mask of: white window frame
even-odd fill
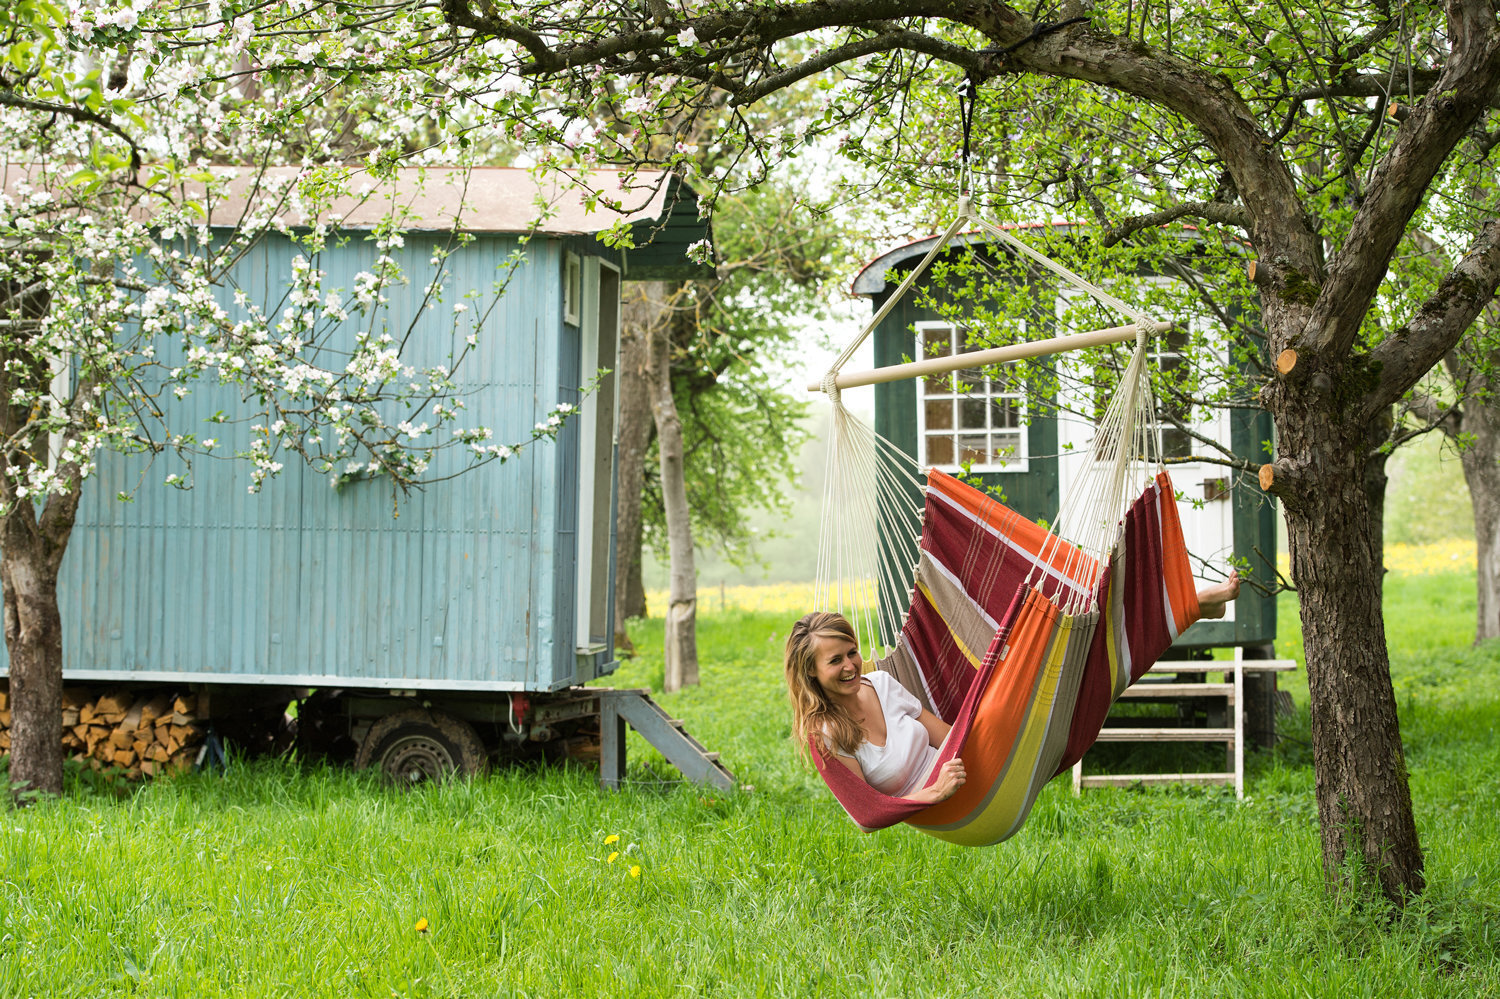
[[[575,326],[580,326],[582,321],[582,261],[578,254],[568,252],[564,258],[563,287],[563,318],[565,323]]]
[[[973,463],[970,472],[988,474],[1007,473],[1022,474],[1029,471],[1029,406],[1025,392],[996,392],[987,389],[979,397],[987,401],[1005,399],[1015,400],[1018,404],[1019,422],[1017,452],[1005,462]],[[933,467],[947,471],[961,471],[962,465],[956,462],[939,463],[928,459],[927,444],[929,434],[926,424],[926,404],[929,398],[926,392],[926,378],[918,378],[916,386],[917,460],[922,467]],[[914,323],[916,348],[913,357],[926,359],[926,334],[931,330],[947,329],[955,346],[961,345],[960,337],[964,336],[963,326],[952,322],[931,320]],[[957,440],[964,428],[956,426],[946,432],[953,440],[955,458],[960,454]],[[976,392],[958,393],[956,385],[951,392],[938,397],[958,399],[977,396]],[[996,428],[988,426],[982,430],[987,436],[998,432],[1008,432],[1010,428]],[[959,373],[955,371],[939,377],[956,379]],[[993,409],[987,405],[985,409],[987,424]],[[955,406],[954,421],[957,424],[959,407]],[[933,431],[931,436],[940,436],[943,431]],[[971,428],[977,433],[980,428]]]

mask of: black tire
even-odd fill
[[[356,770],[375,766],[392,786],[407,787],[430,781],[442,780],[455,775],[467,777],[483,773],[487,764],[487,756],[482,742],[470,723],[440,711],[421,708],[407,708],[385,716],[376,721],[362,741],[355,757]]]

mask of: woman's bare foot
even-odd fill
[[[1236,570],[1231,570],[1230,576],[1222,583],[1200,589],[1197,594],[1199,602],[1201,618],[1221,618],[1225,615],[1227,603],[1237,598],[1240,590],[1240,580]]]

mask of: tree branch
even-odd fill
[[[143,160],[140,148],[130,136],[111,120],[88,109],[69,104],[60,104],[29,99],[7,89],[0,89],[0,106],[67,116],[79,122],[93,124],[115,135],[127,144],[131,151],[131,165],[133,170],[139,170]]]
[[[1500,38],[1490,0],[1449,0],[1449,26],[1453,52],[1436,84],[1400,127],[1391,150],[1375,172],[1367,195],[1339,252],[1334,255],[1301,343],[1291,345],[1315,353],[1343,354],[1351,348],[1408,223],[1449,154],[1491,104],[1500,88]],[[1441,350],[1412,377],[1417,377],[1441,357]],[[1395,400],[1384,396],[1382,406]]]
[[[1147,214],[1129,217],[1108,227],[1103,242],[1104,247],[1113,246],[1139,230],[1165,225],[1180,218],[1189,216],[1220,224],[1247,228],[1248,218],[1244,207],[1220,202],[1184,202],[1174,207]]]
[[[1411,322],[1394,332],[1374,348],[1370,356],[1372,370],[1379,371],[1377,386],[1360,401],[1361,419],[1368,419],[1397,400],[1456,345],[1500,287],[1500,220],[1492,220],[1481,229],[1477,239],[1432,295],[1419,309]]]

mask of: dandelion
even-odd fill
[[[604,845],[608,846],[619,841],[620,837],[618,834],[610,834],[603,841]]]
[[[641,869],[639,865],[635,865],[630,868],[629,875],[633,878],[638,878],[640,875]]]
[[[428,920],[424,917],[417,919],[414,929],[419,933],[426,933],[428,930]]]
[[[607,864],[612,864],[619,856],[619,851],[614,851],[609,854],[606,860]]]

